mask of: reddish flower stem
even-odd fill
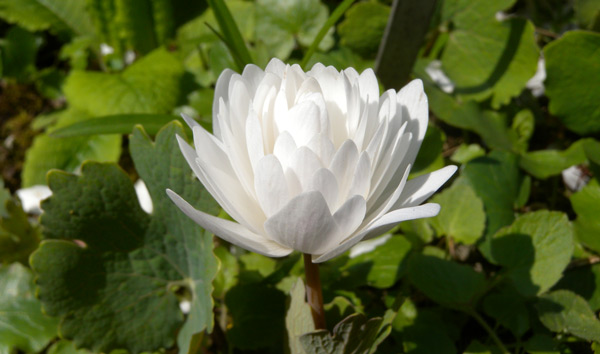
[[[311,311],[316,330],[326,329],[326,325],[321,285],[319,273],[319,265],[312,262],[311,255],[307,254],[303,254],[304,258],[305,273],[306,279],[306,294],[307,300],[311,308]]]

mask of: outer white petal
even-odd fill
[[[261,210],[258,212],[254,211],[258,206],[255,200],[248,196],[232,171],[227,159],[222,159],[222,165],[218,166],[208,163],[200,164],[198,156],[194,150],[182,138],[177,135],[178,143],[184,157],[195,174],[209,192],[227,213],[247,227],[257,230],[261,230],[265,217]],[[243,210],[253,210],[253,213],[244,213]]]
[[[235,72],[229,69],[227,69],[222,72],[217,80],[214,94],[213,107],[213,128],[214,134],[218,139],[222,135],[220,134],[219,111],[221,110],[217,109],[220,101],[228,102],[229,100],[228,94],[229,90],[229,83],[233,74],[235,74]]]
[[[447,166],[438,170],[412,179],[406,182],[406,185],[399,199],[391,209],[409,207],[418,205],[431,196],[436,191],[456,172],[457,168],[456,166]]]
[[[366,202],[361,196],[355,195],[349,199],[334,213],[333,217],[335,221],[340,229],[339,237],[337,241],[338,243],[354,233],[363,221],[366,210]]]
[[[380,235],[388,231],[396,225],[403,221],[435,216],[439,213],[440,208],[438,204],[430,203],[419,206],[395,210],[387,214],[371,223],[368,228],[356,234],[344,241],[337,247],[321,255],[313,256],[313,262],[318,263],[326,261],[340,255],[349,249],[361,240],[366,239]]]
[[[398,92],[397,97],[397,102],[402,106],[403,118],[408,121],[407,132],[413,133],[413,140],[406,154],[406,164],[413,164],[425,135],[429,118],[428,111],[428,102],[427,97],[424,91],[422,82],[419,78],[412,81]]]
[[[256,92],[256,90],[265,75],[265,72],[257,66],[253,64],[247,64],[242,72],[242,76],[246,82],[251,98]]]
[[[223,239],[247,250],[271,257],[282,257],[289,254],[294,250],[283,246],[261,235],[255,234],[237,223],[215,217],[197,210],[186,201],[170,189],[167,189],[166,192],[173,202],[190,218],[205,229],[213,233]]]
[[[312,191],[303,193],[292,199],[285,207],[272,217],[268,218],[264,225],[267,235],[274,240],[281,244],[304,253],[313,254],[319,254],[327,251],[332,245],[336,243],[336,237],[339,233],[338,227],[331,214],[323,197],[319,192]]]

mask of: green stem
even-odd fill
[[[510,354],[510,353],[506,348],[502,341],[499,338],[494,331],[485,321],[475,310],[468,310],[467,313],[473,317],[484,329],[489,335],[494,342],[496,344],[503,354]]]
[[[306,282],[306,295],[308,303],[311,307],[311,311],[316,330],[326,329],[326,325],[321,285],[319,273],[319,265],[312,262],[312,258],[310,254],[304,254],[304,259]]]
[[[352,4],[356,0],[344,0],[333,12],[326,22],[325,22],[305,54],[300,64],[303,69],[305,69],[308,62],[316,50],[318,46],[329,30],[339,19]]]

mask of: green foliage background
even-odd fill
[[[123,0],[0,0],[0,353],[293,353],[600,353],[600,156],[600,0],[446,0],[413,2],[413,7],[392,6],[392,1],[270,0],[243,1]],[[431,200],[443,206],[437,217],[403,223],[390,234],[371,242],[371,251],[357,255],[356,250],[321,265],[328,331],[315,331],[304,296],[303,269],[299,254],[276,260],[246,252],[209,235],[180,213],[167,199],[163,189],[170,187],[201,209],[218,216],[219,208],[192,174],[176,147],[175,134],[187,135],[178,117],[184,111],[210,130],[215,80],[225,67],[241,71],[248,62],[264,67],[273,56],[308,69],[317,61],[341,69],[374,67],[387,88],[400,89],[410,78],[421,78],[430,102],[430,125],[410,178],[453,164],[461,166],[457,175]],[[54,195],[42,203],[42,217],[25,214],[15,193],[19,188],[48,184]],[[147,185],[155,208],[150,215],[141,209],[132,184],[140,177]],[[386,55],[402,63],[415,63],[411,70],[381,64]],[[408,36],[391,29],[396,22],[425,35]],[[393,76],[396,71],[410,72],[410,77]],[[425,20],[409,11],[426,13]]]

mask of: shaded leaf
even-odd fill
[[[404,272],[405,264],[405,260],[411,249],[411,244],[404,236],[394,236],[389,238],[386,242],[378,246],[374,250],[359,255],[350,259],[341,271],[348,272],[349,282],[354,286],[358,286],[366,284],[381,289],[390,287],[394,285]]]
[[[60,331],[63,337],[72,338],[76,346],[98,351],[107,351],[118,348],[138,352],[173,346],[176,335],[179,348],[186,353],[192,334],[212,327],[211,283],[216,271],[216,262],[212,252],[212,239],[168,200],[164,190],[169,186],[204,211],[215,213],[217,207],[195,178],[181,155],[172,153],[177,149],[175,134],[184,135],[182,126],[174,122],[160,131],[153,143],[141,129],[136,129],[131,140],[131,154],[138,172],[148,187],[155,208],[151,217],[140,208],[131,180],[114,164],[84,163],[80,176],[55,171],[49,175],[49,185],[54,195],[43,204],[45,212],[41,219],[46,239],[32,256],[31,263],[38,277],[39,296],[47,312],[62,318]],[[179,302],[184,300],[191,302],[191,310],[186,322],[179,308]]]
[[[475,272],[471,267],[431,256],[417,255],[410,261],[408,276],[412,283],[421,291],[431,299],[441,304],[458,308],[466,306],[470,306],[472,300],[481,294],[485,287],[486,282],[484,276],[480,273]]]
[[[483,300],[483,308],[486,314],[494,318],[498,323],[507,328],[510,329],[515,336],[520,337],[529,329],[529,314],[526,306],[525,299],[512,289],[508,288],[504,288],[499,292],[492,293],[486,296]]]
[[[567,128],[579,134],[588,134],[600,131],[600,111],[597,104],[600,100],[600,91],[596,89],[597,83],[596,77],[600,76],[600,62],[598,52],[600,45],[600,33],[580,31],[568,31],[559,39],[551,43],[544,48],[544,55],[546,59],[546,65],[547,77],[544,83],[546,95],[550,98],[549,107],[550,112],[562,120]]]
[[[600,220],[598,217],[598,207],[600,204],[600,186],[595,182],[589,184],[579,191],[571,196],[570,200],[577,217],[574,223],[574,229],[577,239],[583,244],[593,250],[600,252],[600,238],[598,238],[600,231]]]
[[[285,295],[280,291],[270,286],[258,283],[240,284],[230,289],[225,296],[225,302],[232,316],[233,326],[227,330],[227,338],[230,344],[241,349],[256,349],[269,347],[278,352],[283,346],[282,340],[285,335],[286,324],[284,319],[285,309]]]
[[[11,77],[21,81],[27,81],[36,70],[35,62],[38,49],[42,43],[41,38],[30,32],[17,26],[12,26],[6,33],[2,41],[0,41],[0,47],[2,50],[0,53],[2,68],[1,77]]]
[[[589,266],[585,266],[575,267],[566,271],[561,279],[555,286],[553,289],[564,289],[572,291],[586,300],[594,312],[600,310],[600,286],[597,285],[600,284],[600,264],[594,264]]]
[[[561,277],[564,270],[570,261],[573,251],[573,233],[571,225],[566,215],[560,212],[552,212],[544,210],[526,214],[518,218],[511,226],[500,229],[494,236],[491,243],[491,256],[489,260],[497,264],[504,266],[507,277],[511,279],[519,292],[526,296],[533,296],[543,293],[553,286]]]
[[[508,225],[514,220],[514,207],[519,195],[519,188],[522,178],[517,164],[518,159],[516,155],[507,152],[497,151],[493,151],[487,156],[474,159],[467,163],[462,174],[467,180],[477,195],[480,197],[484,204],[487,216],[486,236],[490,236],[503,226]]]
[[[579,296],[567,290],[558,290],[541,296],[536,306],[540,320],[547,328],[554,332],[569,333],[584,339],[589,340],[600,341],[600,322],[585,300]]]
[[[388,21],[390,13],[390,7],[384,4],[377,2],[359,2],[354,5],[346,12],[344,20],[338,26],[338,33],[340,37],[340,43],[365,57],[372,57],[376,54]]]
[[[443,16],[452,20],[454,27],[450,34],[441,59],[443,70],[456,85],[455,92],[463,97],[483,100],[492,97],[492,107],[497,108],[509,102],[511,98],[519,94],[536,71],[539,52],[535,39],[533,24],[523,19],[513,18],[502,21],[494,20],[495,13],[510,6],[515,0],[496,1],[493,5],[475,0],[454,0],[445,5]]]
[[[324,354],[332,354],[369,353],[373,344],[375,343],[382,319],[378,318],[367,319],[363,314],[355,314],[346,318],[335,326],[333,330],[333,335],[326,330],[322,330],[305,334],[299,338],[304,349],[307,353]]]

